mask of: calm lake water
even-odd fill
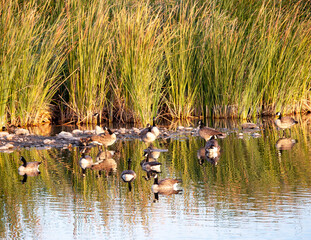
[[[276,130],[272,121],[262,122],[263,127],[258,136],[245,132],[242,137],[237,134],[239,124],[234,122],[216,122],[211,126],[229,133],[226,138],[217,140],[221,148],[220,158],[215,162],[197,158],[198,151],[206,144],[200,137],[188,135],[178,135],[174,139],[156,140],[153,144],[159,148],[168,149],[168,152],[163,152],[157,160],[162,163],[162,171],[159,175],[160,180],[167,177],[182,179],[182,192],[168,196],[160,194],[157,202],[151,190],[153,179],[145,181],[146,172],[141,169],[140,163],[143,158],[143,151],[148,145],[138,140],[122,141],[118,140],[110,149],[118,152],[114,159],[117,164],[117,171],[111,175],[88,169],[84,178],[78,162],[81,155],[78,148],[69,149],[31,150],[22,149],[13,153],[0,153],[0,205],[0,238],[9,239],[121,239],[292,239],[311,239],[311,145],[310,121],[301,119],[299,124],[293,128],[290,137],[293,144],[279,147],[281,132]],[[25,179],[17,173],[21,163],[18,159],[23,156],[28,160],[42,161],[40,168],[41,174],[37,176],[29,176]],[[127,183],[120,180],[121,172],[127,168],[127,161],[129,157],[133,159],[132,168],[137,174],[130,193]],[[99,150],[94,146],[89,154],[94,160]]]

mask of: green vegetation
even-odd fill
[[[38,124],[51,121],[53,115],[61,121],[92,122],[92,115],[96,112],[100,114],[101,119],[127,121],[145,124],[155,115],[171,118],[186,118],[203,115],[217,118],[234,117],[246,118],[260,114],[272,114],[278,111],[289,113],[311,111],[311,57],[311,38],[310,3],[301,1],[219,1],[215,0],[205,1],[105,1],[101,0],[89,1],[65,1],[51,0],[13,1],[0,2],[0,124],[4,125],[8,123],[16,125]]]

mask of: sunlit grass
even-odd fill
[[[112,42],[111,43],[112,34],[109,19],[109,6],[103,2],[97,1],[88,8],[86,7],[79,8],[73,5],[68,5],[69,10],[67,15],[68,19],[68,27],[70,46],[71,50],[68,56],[68,68],[70,75],[67,84],[69,99],[67,104],[68,108],[67,118],[75,119],[79,122],[87,122],[92,121],[92,114],[97,113],[102,116],[107,100],[107,93],[109,89],[109,85],[107,78],[110,61]]]
[[[3,15],[1,15],[2,24],[1,29],[1,68],[0,72],[1,84],[1,90],[5,93],[1,93],[1,113],[2,119],[6,119],[16,125],[36,124],[50,121],[52,113],[51,104],[53,98],[61,82],[61,73],[63,66],[66,49],[63,43],[65,33],[63,20],[59,18],[55,20],[54,24],[46,28],[48,18],[44,19],[36,9],[34,4],[26,4],[17,10],[13,3],[12,5],[1,5]]]
[[[50,122],[54,113],[59,120],[83,123],[92,122],[92,116],[96,111],[102,119],[124,121],[145,124],[158,115],[168,118],[185,118],[207,116],[218,118],[238,117],[242,118],[253,117],[258,114],[272,114],[279,110],[286,114],[311,111],[310,84],[311,59],[309,55],[311,48],[310,4],[286,2],[262,1],[194,1],[171,2],[167,1],[117,1],[113,3],[101,0],[89,1],[33,1],[19,3],[12,1],[0,4],[0,54],[0,124],[26,125]]]
[[[112,71],[112,90],[116,109],[119,113],[119,117],[123,120],[132,120],[145,124],[151,120],[153,116],[156,116],[160,109],[161,93],[161,89],[163,85],[165,68],[163,60],[164,55],[163,24],[159,10],[145,3],[136,3],[135,8],[127,9],[124,4],[119,6],[113,11],[114,16],[113,20],[114,38],[113,56],[114,64]]]

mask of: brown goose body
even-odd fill
[[[26,160],[22,155],[20,159],[23,163],[23,165],[21,165],[18,169],[19,174],[22,175],[34,172],[38,172],[39,170],[39,166],[42,162],[35,161],[31,162],[26,162]]]
[[[154,141],[157,137],[152,131],[152,128],[150,124],[147,124],[147,128],[143,129],[140,133],[141,140],[147,143],[150,143]]]
[[[198,123],[199,127],[199,136],[206,140],[207,141],[211,139],[211,137],[216,136],[222,136],[223,134],[223,133],[212,128],[211,128],[204,126],[203,125],[201,120],[200,119]]]
[[[88,142],[99,145],[102,145],[106,147],[110,146],[114,144],[116,140],[116,135],[109,129],[105,127],[105,132],[101,134],[97,135],[94,135],[89,138]]]
[[[257,124],[249,122],[241,124],[242,129],[259,129],[259,126]]]
[[[151,188],[153,192],[154,193],[158,193],[166,195],[175,194],[181,191],[178,187],[178,184],[182,181],[178,179],[174,179],[166,178],[159,181],[158,182],[158,178],[157,174],[154,178],[154,183]]]
[[[158,159],[160,155],[161,152],[168,152],[168,149],[159,149],[156,147],[151,143],[147,149],[144,149],[144,152],[149,154],[150,157],[156,159]]]
[[[109,150],[104,151],[100,150],[97,155],[96,158],[96,162],[100,162],[106,159],[110,159],[111,158],[115,155],[115,151],[107,151]]]
[[[117,171],[117,163],[114,159],[110,158],[108,158],[98,162],[94,162],[96,163],[92,164],[91,169],[94,170],[101,172],[102,171],[104,171],[108,174],[106,175],[114,173]]]
[[[279,128],[284,130],[285,129],[290,128],[294,125],[298,123],[297,121],[292,118],[288,116],[281,116],[283,115],[279,112],[277,113],[276,114],[275,125]]]

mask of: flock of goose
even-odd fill
[[[117,163],[112,158],[114,151],[109,151],[107,148],[115,143],[117,138],[115,134],[109,128],[96,126],[95,135],[81,139],[81,145],[83,146],[80,152],[82,157],[79,160],[79,164],[82,170],[82,174],[84,177],[87,169],[91,169],[100,171],[104,170],[108,173],[117,171]],[[145,149],[143,154],[145,158],[140,164],[142,169],[147,173],[146,180],[150,180],[153,176],[154,182],[151,188],[156,200],[158,200],[158,194],[170,195],[175,194],[181,191],[180,184],[182,180],[167,178],[160,180],[158,176],[161,171],[161,163],[157,161],[158,158],[161,152],[167,152],[167,149],[159,149],[153,146],[152,142],[156,140],[160,133],[158,128],[155,123],[155,118],[153,118],[153,125],[148,124],[140,133],[141,140],[150,145]],[[220,147],[217,141],[217,137],[225,136],[226,134],[215,129],[204,126],[203,122],[200,120],[198,123],[198,133],[206,142],[204,147],[198,150],[197,156],[201,165],[204,158],[207,159],[216,165],[220,154]],[[23,156],[19,159],[24,163],[18,169],[19,174],[24,176],[22,183],[26,182],[27,176],[35,176],[40,174],[39,165],[42,163],[37,161],[31,162],[26,162],[26,160]],[[285,133],[284,129],[289,129],[298,122],[292,118],[287,116],[284,117],[279,111],[276,115],[275,124],[279,129],[283,130],[283,137]],[[127,161],[127,170],[124,170],[121,174],[121,179],[128,184],[130,192],[131,190],[131,184],[136,178],[136,174],[131,168],[132,161],[130,157]],[[96,158],[96,162],[93,162],[92,157],[86,154],[90,151],[90,145],[98,145],[99,152]],[[248,129],[259,128],[256,124],[252,123],[242,124],[242,128],[250,128]]]

